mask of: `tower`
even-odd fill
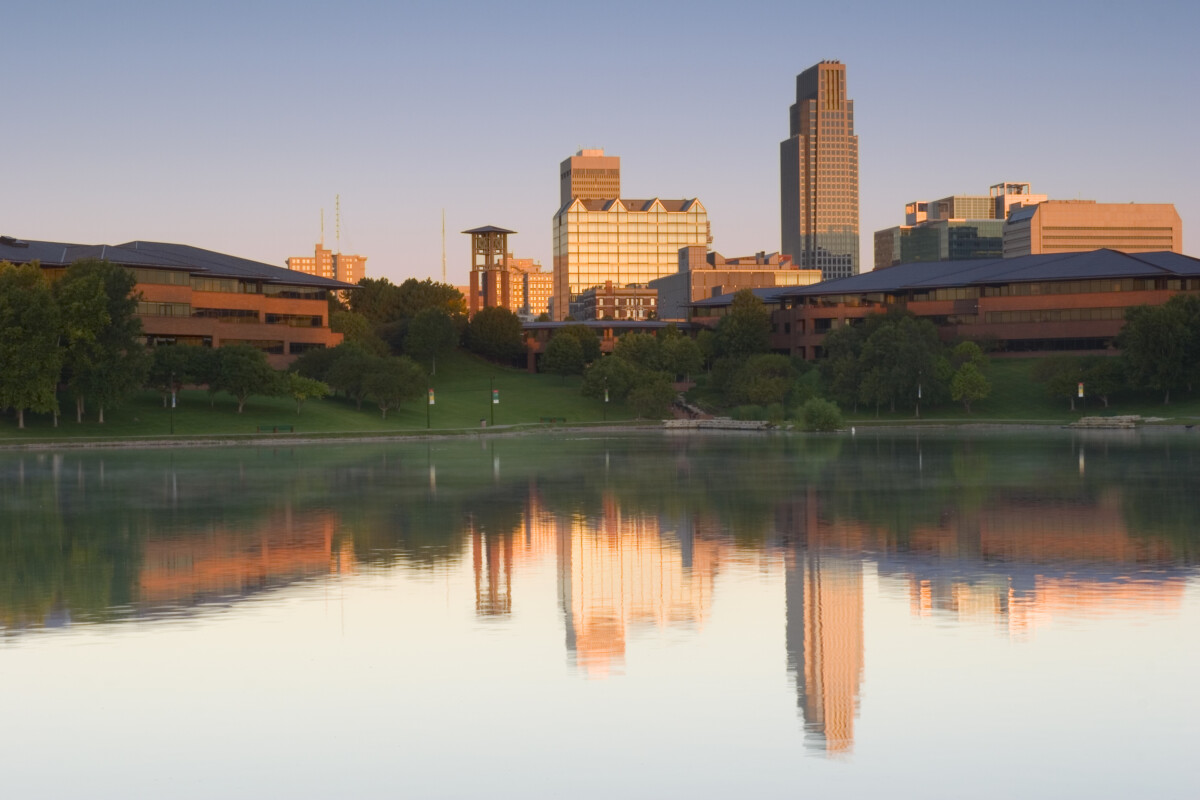
[[[498,306],[510,308],[510,276],[504,260],[508,252],[507,236],[517,232],[490,225],[462,232],[471,236],[472,263],[470,277],[470,295],[468,299],[468,314],[473,315],[483,308]]]
[[[780,145],[782,252],[791,255],[800,268],[821,269],[825,280],[859,274],[858,140],[854,132],[853,101],[847,98],[845,65],[835,61],[823,61],[798,75],[796,79],[796,102],[790,107],[790,134]]]
[[[575,155],[563,160],[560,165],[560,208],[570,203],[573,198],[588,199],[620,198],[620,156],[606,156],[603,149],[581,149]]]

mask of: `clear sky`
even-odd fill
[[[846,62],[860,145],[862,264],[870,266],[873,230],[902,223],[905,201],[977,193],[1002,180],[1026,181],[1051,198],[1175,203],[1183,220],[1185,253],[1200,234],[1200,49],[1194,45],[1200,6],[1184,0],[1112,4],[1096,2],[707,2],[335,2],[5,1],[3,14],[0,233],[31,239],[114,244],[135,239],[180,242],[281,265],[289,255],[311,255],[325,208],[326,244],[334,245],[334,196],[341,196],[342,252],[366,254],[369,277],[441,277],[441,213],[445,208],[448,278],[465,283],[469,256],[464,229],[492,223],[516,230],[510,249],[551,266],[551,218],[558,205],[558,162],[581,147],[600,147],[622,159],[622,194],[629,197],[698,197],[709,211],[716,249],[729,256],[779,249],[779,142],[787,136],[795,74],[825,58]]]

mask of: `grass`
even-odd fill
[[[0,445],[39,441],[108,440],[141,437],[256,436],[258,426],[293,425],[296,435],[322,435],[424,432],[428,423],[431,430],[479,429],[481,418],[496,425],[537,424],[542,417],[564,418],[569,424],[629,420],[633,417],[622,404],[607,404],[580,395],[580,377],[559,378],[496,365],[459,351],[438,361],[438,374],[429,380],[435,391],[435,406],[428,407],[425,396],[389,412],[385,421],[376,406],[366,401],[359,411],[353,402],[339,397],[307,401],[298,415],[291,398],[250,397],[242,414],[236,413],[236,401],[222,392],[211,399],[205,390],[183,391],[174,411],[164,407],[158,392],[143,391],[118,408],[106,410],[104,425],[95,422],[95,409],[90,407],[83,423],[74,422],[74,401],[65,395],[59,399],[64,413],[55,429],[50,416],[26,414],[26,430],[17,430],[15,414],[0,418]],[[499,405],[491,404],[492,386],[499,392]]]

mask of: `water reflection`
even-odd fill
[[[9,638],[27,631],[179,613],[201,614],[307,580],[339,580],[362,571],[418,573],[461,565],[470,572],[475,617],[518,630],[520,599],[540,570],[553,570],[566,657],[582,677],[601,679],[626,673],[633,641],[669,630],[700,637],[718,604],[721,574],[737,565],[755,564],[762,581],[782,583],[786,663],[809,748],[834,755],[852,752],[870,644],[864,626],[865,593],[875,581],[906,596],[910,617],[993,628],[1019,642],[1057,619],[1178,610],[1200,559],[1199,512],[1193,502],[1198,452],[1190,441],[1089,439],[1086,471],[1080,441],[1068,435],[992,438],[859,436],[851,440],[679,436],[564,440],[524,439],[391,446],[289,450],[11,455],[0,457],[0,622]]]

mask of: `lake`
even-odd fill
[[[1034,430],[859,432],[833,436],[573,433],[281,447],[0,453],[0,748],[8,797],[607,797],[1192,798],[1200,795],[1193,759],[1200,730],[1200,432]]]

